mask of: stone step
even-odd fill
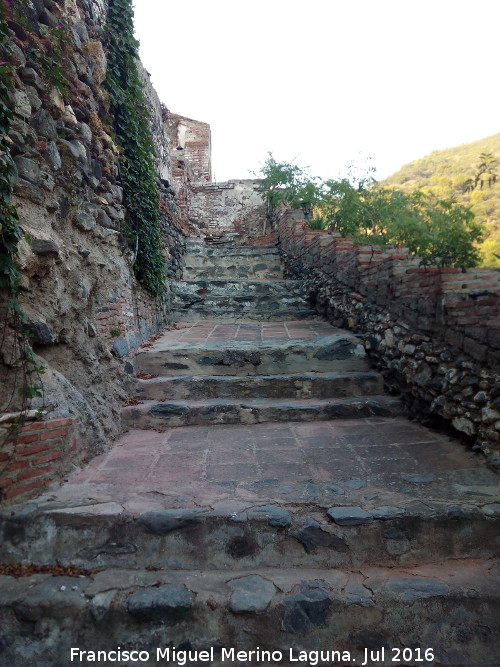
[[[195,303],[204,298],[221,296],[226,299],[237,298],[241,301],[247,299],[251,302],[257,297],[273,297],[278,298],[297,297],[304,298],[304,294],[302,281],[292,280],[229,279],[201,280],[185,280],[172,283],[172,295],[180,299],[193,299]]]
[[[262,263],[258,263],[255,267],[249,266],[248,264],[237,266],[228,262],[228,266],[224,266],[211,264],[206,266],[197,267],[192,265],[185,265],[183,272],[183,280],[189,281],[202,280],[235,279],[283,279],[283,269],[278,265],[272,265],[268,266]]]
[[[273,344],[248,341],[236,341],[176,343],[159,339],[145,350],[141,350],[137,355],[138,368],[142,372],[161,376],[171,373],[184,376],[202,375],[245,376],[288,374],[319,372],[332,372],[369,371],[369,364],[365,350],[359,338],[349,333],[337,333],[330,336],[318,337],[312,341],[304,340],[279,341]]]
[[[171,312],[173,321],[184,322],[195,322],[203,320],[228,320],[241,321],[246,320],[272,322],[279,322],[293,320],[307,320],[316,317],[316,312],[309,307],[298,310],[283,309],[279,308],[279,304],[267,304],[266,309],[262,308],[251,310],[246,309],[241,304],[227,308],[223,308],[222,304],[216,307],[206,305],[202,306],[194,306],[189,308],[181,309],[173,308]]]
[[[179,376],[159,377],[146,380],[134,378],[130,378],[129,389],[131,394],[142,400],[215,398],[296,398],[326,398],[383,394],[383,380],[381,374],[366,372],[353,372],[351,373],[310,373],[245,377],[231,376]]]
[[[188,243],[187,248],[186,257],[196,256],[212,258],[212,260],[226,257],[247,258],[268,258],[266,259],[276,258],[279,262],[280,254],[278,247],[260,246],[246,246],[230,244],[216,245],[194,244]]]
[[[189,245],[188,251],[184,257],[184,280],[231,278],[270,278],[281,279],[284,274],[279,252],[276,248],[236,246],[225,246],[217,247]]]
[[[290,422],[302,421],[306,422],[370,417],[374,416],[389,417],[403,414],[403,408],[399,399],[387,396],[360,396],[347,398],[317,399],[257,399],[253,398],[243,399],[232,398],[177,401],[168,400],[160,401],[145,401],[139,404],[127,406],[122,409],[122,421],[128,428],[157,428],[199,425],[236,424],[253,424],[269,422]]]
[[[425,499],[425,503],[415,498],[399,501],[397,506],[377,506],[377,498],[370,501],[362,500],[359,506],[340,505],[339,496],[331,492],[331,507],[316,504],[259,504],[230,500],[217,501],[210,507],[165,509],[152,497],[147,511],[129,512],[119,502],[99,502],[81,498],[14,507],[0,513],[0,562],[7,563],[72,566],[95,571],[104,568],[150,568],[190,570],[246,570],[258,567],[281,568],[285,563],[288,568],[357,568],[365,566],[405,566],[463,558],[495,558],[500,542],[498,505],[465,503],[461,506]]]
[[[179,282],[174,284],[172,290],[172,308],[178,311],[211,311],[216,315],[231,313],[235,316],[245,317],[249,314],[266,314],[271,315],[276,312],[287,312],[292,319],[295,311],[308,312],[309,316],[314,314],[312,305],[302,292],[302,284],[297,281],[276,281],[224,280],[208,281],[203,280],[188,282]]]
[[[494,655],[499,644],[495,566],[491,561],[460,560],[450,563],[412,568],[369,567],[358,570],[291,570],[285,567],[225,573],[202,570],[189,573],[172,570],[106,570],[78,578],[37,574],[24,578],[2,577],[0,581],[0,620],[3,642],[2,657],[4,665],[23,667],[34,665],[94,664],[97,659],[81,651],[143,650],[139,664],[150,666],[162,664],[259,665],[442,665],[468,667],[499,665]],[[123,654],[111,653],[101,664],[130,664]],[[41,628],[50,628],[50,637],[58,639],[49,641]]]

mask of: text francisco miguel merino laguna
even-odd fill
[[[216,651],[222,655],[217,655],[218,660],[229,663],[242,662],[272,662],[279,663],[286,659],[290,662],[307,663],[314,666],[335,661],[342,664],[355,663],[363,667],[379,662],[383,662],[387,658],[396,663],[400,662],[401,656],[388,655],[392,651],[418,653],[417,661],[421,663],[434,660],[433,649],[428,649],[424,652],[420,649],[388,649],[382,648],[375,650],[364,649],[363,661],[359,661],[347,650],[298,650],[291,648],[287,651],[254,649],[246,651],[241,651],[234,648],[223,648]],[[119,647],[115,650],[84,650],[77,648],[70,648],[70,662],[77,662],[147,662],[154,659],[158,662],[174,663],[182,667],[192,662],[214,662],[216,658],[214,647],[207,650],[179,650],[174,647],[162,648],[156,648],[155,652],[144,650],[126,650]]]

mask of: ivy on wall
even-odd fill
[[[149,116],[143,94],[143,88],[137,68],[138,43],[133,34],[133,12],[131,0],[110,0],[105,35],[108,63],[105,85],[109,93],[116,137],[123,150],[120,160],[120,177],[124,191],[124,203],[127,209],[126,227],[125,232],[135,246],[134,272],[140,284],[154,297],[162,296],[165,289],[165,266],[162,248],[159,195],[156,182],[153,158],[154,150],[148,120]]]
[[[12,88],[12,67],[3,57],[0,61],[0,287],[1,293],[0,312],[2,324],[0,335],[0,348],[9,337],[12,344],[7,346],[10,351],[10,359],[4,359],[13,369],[8,381],[13,391],[8,405],[20,400],[21,412],[19,416],[18,425],[22,422],[32,398],[42,396],[42,387],[38,380],[44,369],[38,365],[30,344],[30,334],[25,325],[27,319],[18,300],[20,276],[16,260],[18,245],[23,236],[16,207],[12,204],[11,199],[17,172],[10,150],[11,143],[8,135],[13,117],[13,113],[9,105],[9,92]],[[10,38],[3,7],[0,3],[0,43],[6,44]]]

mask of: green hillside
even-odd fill
[[[381,182],[381,185],[392,185],[406,191],[419,189],[443,198],[455,197],[460,202],[470,206],[475,214],[477,221],[484,224],[485,228],[484,240],[480,247],[483,257],[482,266],[500,267],[500,133],[472,143],[434,152],[427,156],[404,165],[398,172]],[[480,166],[483,161],[481,155],[489,155],[488,164],[489,173],[485,171],[476,179],[482,170]],[[491,175],[496,174],[496,181]]]

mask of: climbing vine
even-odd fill
[[[120,160],[120,176],[124,191],[124,202],[127,209],[126,227],[125,232],[135,247],[134,273],[141,285],[154,297],[163,295],[165,285],[165,265],[162,251],[159,197],[153,160],[154,150],[149,127],[147,110],[137,66],[138,52],[138,43],[133,34],[133,12],[131,0],[110,0],[105,35],[108,59],[108,66],[105,84],[110,96],[111,108],[116,136],[123,150]]]
[[[42,388],[38,381],[43,369],[38,365],[30,344],[30,334],[25,324],[27,319],[18,301],[20,276],[16,260],[18,245],[23,236],[16,207],[10,202],[17,173],[10,149],[10,140],[8,135],[13,115],[9,105],[9,92],[12,87],[12,68],[7,61],[1,59],[0,64],[0,289],[2,293],[2,301],[0,305],[3,324],[0,343],[0,348],[4,350],[4,362],[12,368],[13,378],[9,378],[12,394],[6,407],[12,403],[16,394],[21,403],[21,421],[28,408],[31,398],[42,396]],[[5,44],[9,38],[9,34],[2,5],[0,5],[0,42]]]

